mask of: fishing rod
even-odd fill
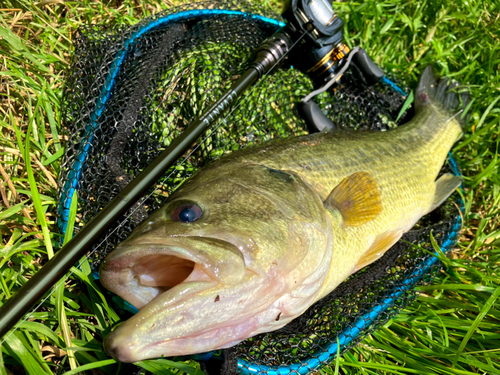
[[[318,86],[327,84],[338,77],[338,68],[350,53],[348,48],[343,42],[343,22],[336,14],[328,0],[293,0],[283,16],[288,23],[268,39],[257,50],[254,59],[249,68],[231,87],[222,97],[210,106],[204,115],[192,122],[183,133],[179,136],[139,175],[133,180],[102,210],[87,224],[14,295],[0,307],[0,337],[5,335],[52,286],[65,275],[72,266],[84,255],[88,252],[96,240],[105,233],[116,220],[134,205],[139,198],[166,172],[227,109],[231,107],[242,94],[258,80],[283,63],[284,59],[289,57],[297,67],[311,76]],[[368,82],[378,80],[381,70],[366,56],[364,60],[352,58]],[[118,64],[124,61],[130,46],[147,31],[161,26],[161,22],[156,22],[151,28],[132,34],[118,54],[114,64]],[[91,123],[96,122],[103,110],[107,96],[99,99],[90,119]],[[105,94],[110,96],[112,86],[116,79],[116,71],[111,70],[106,80]],[[301,111],[307,119],[307,112],[315,113],[315,103],[311,100],[303,102]],[[309,115],[308,125],[318,128],[316,117]],[[242,12],[230,11],[220,11],[236,16]],[[355,56],[363,56],[358,50]]]

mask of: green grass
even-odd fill
[[[380,2],[371,1],[335,3],[335,7],[346,22],[346,38],[350,46],[362,45],[383,68],[413,85],[423,68],[434,62],[441,73],[469,85],[474,100],[470,125],[453,151],[464,173],[466,210],[464,228],[458,245],[433,285],[421,287],[418,299],[394,319],[372,334],[323,372],[337,374],[500,374],[500,227],[499,222],[500,186],[498,153],[500,126],[500,2],[460,1],[419,1],[387,0]],[[59,238],[55,225],[56,183],[63,151],[59,99],[71,52],[71,36],[79,24],[105,22],[129,25],[166,7],[166,3],[146,0],[101,2],[49,1],[34,3],[27,0],[3,0],[0,12],[0,156],[0,236],[0,304],[17,291],[58,248]],[[0,354],[0,374],[118,374],[121,366],[102,352],[102,338],[119,319],[91,278],[89,265],[84,260],[81,269],[72,269],[70,278],[63,281],[66,285],[47,298],[29,320],[3,342]],[[194,363],[173,363],[166,360],[142,361],[140,366],[154,373],[186,372],[192,374],[199,373]],[[266,1],[266,6],[276,6],[277,1]]]

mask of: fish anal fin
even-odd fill
[[[439,178],[436,182],[436,190],[433,202],[429,211],[430,212],[432,211],[442,204],[457,188],[461,185],[462,181],[459,177],[454,175],[450,173],[446,173]]]
[[[382,211],[382,203],[379,188],[377,182],[366,172],[357,172],[347,177],[336,186],[324,203],[325,207],[329,209],[336,209],[341,213],[344,227],[351,226],[358,226],[370,221],[377,217]]]
[[[385,253],[388,250],[400,239],[404,230],[398,229],[396,230],[390,230],[382,233],[377,236],[374,241],[370,247],[363,255],[354,267],[352,273],[354,273],[381,258]]]

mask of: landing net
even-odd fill
[[[88,26],[80,28],[74,40],[75,48],[63,98],[64,109],[63,120],[68,137],[60,181],[58,223],[62,234],[66,229],[70,205],[76,191],[78,199],[77,231],[88,222],[184,130],[196,118],[203,114],[209,104],[219,98],[246,69],[256,47],[283,25],[281,18],[245,1],[222,0],[205,2],[172,8],[145,20],[133,27]],[[461,224],[460,213],[461,202],[456,193],[440,208],[424,218],[377,262],[357,273],[283,329],[248,339],[226,353],[233,358],[231,372],[284,374],[316,371],[395,315],[415,298],[415,286],[429,282],[440,267],[430,238],[445,252],[455,245]],[[282,68],[267,76],[238,100],[231,112],[222,116],[154,187],[97,242],[90,256],[91,265],[97,270],[102,259],[144,219],[163,204],[172,191],[206,163],[239,148],[277,138],[307,134],[307,127],[296,111],[296,103],[314,89],[311,79],[296,69],[291,61]],[[410,91],[396,80],[396,88],[387,80],[370,87],[364,86],[356,71],[351,69],[343,77],[340,84],[315,99],[319,106],[337,125],[357,129],[390,130],[408,121],[412,115],[411,107],[396,121],[405,98],[399,88]],[[451,158],[444,170],[459,173]],[[122,300],[116,305],[131,310]]]

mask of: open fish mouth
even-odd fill
[[[238,248],[229,242],[213,238],[201,237],[147,237],[124,242],[103,261],[100,270],[100,278],[103,285],[108,289],[123,298],[136,307],[140,309],[161,294],[182,283],[194,282],[201,283],[206,282],[207,287],[213,286],[214,281],[227,285],[237,285],[244,280],[246,273],[246,265],[242,254]]]
[[[100,276],[102,284],[107,288],[140,309],[138,313],[118,326],[105,339],[104,346],[107,353],[121,362],[134,362],[142,359],[202,352],[213,346],[225,347],[233,342],[241,340],[240,335],[247,336],[257,329],[258,319],[251,319],[253,299],[241,292],[242,287],[253,291],[262,289],[265,296],[257,301],[257,310],[261,311],[275,300],[274,294],[264,292],[273,290],[273,284],[260,283],[254,272],[247,269],[242,253],[235,245],[219,239],[203,237],[162,237],[142,236],[122,243],[111,253],[101,265]],[[235,321],[234,316],[241,317]]]

